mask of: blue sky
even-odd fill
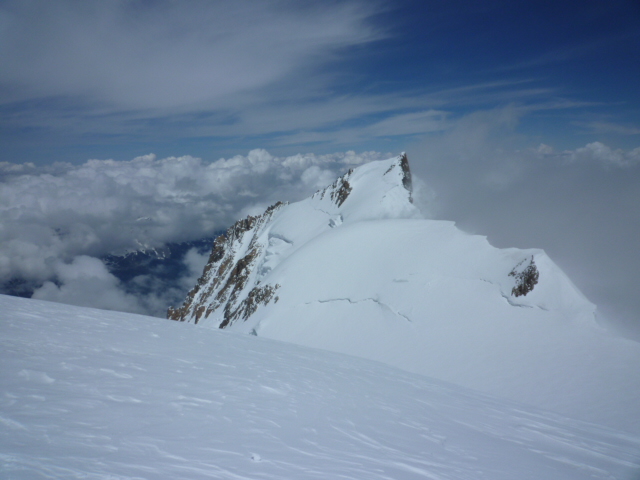
[[[533,2],[512,0],[485,2],[466,1],[310,2],[200,2],[140,1],[78,2],[5,1],[0,3],[0,104],[2,161],[46,163],[53,161],[83,162],[89,158],[129,159],[152,151],[160,156],[190,154],[209,160],[262,147],[278,155],[309,151],[326,153],[344,149],[398,151],[417,138],[448,130],[458,118],[474,111],[513,105],[520,109],[517,132],[523,134],[522,147],[544,142],[561,149],[579,147],[596,140],[617,148],[636,148],[640,137],[640,93],[636,83],[640,75],[640,5],[634,1]]]
[[[608,318],[640,334],[640,303],[635,286],[640,263],[636,242],[640,235],[640,5],[637,0],[583,1],[287,1],[58,0],[0,0],[0,279],[20,276],[37,281],[76,279],[81,268],[112,288],[118,287],[97,258],[114,250],[200,238],[277,200],[299,200],[351,165],[407,150],[414,172],[424,180],[423,201],[428,216],[456,221],[463,230],[486,235],[496,247],[543,247]]]

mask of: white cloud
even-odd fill
[[[56,260],[53,266],[57,284],[51,281],[47,281],[38,289],[34,293],[32,298],[88,307],[126,311],[136,313],[145,313],[145,309],[140,304],[139,300],[134,296],[123,292],[117,278],[108,272],[104,264],[99,259],[81,255],[74,258],[71,263],[66,263]]]
[[[431,109],[423,111],[394,115],[387,118],[373,125],[368,128],[374,136],[389,136],[398,135],[421,134],[445,130],[449,126],[445,121],[447,115],[446,112],[433,110]]]
[[[322,188],[332,183],[333,180],[335,180],[335,174],[330,170],[326,169],[322,169],[317,165],[313,165],[306,169],[301,175],[301,179],[305,184],[318,189]]]
[[[449,128],[441,134],[428,136],[416,147],[408,149],[411,156],[418,159],[424,159],[425,163],[413,162],[418,174],[431,183],[430,179],[441,170],[455,175],[461,179],[466,178],[491,190],[503,190],[521,179],[524,173],[522,157],[531,155],[520,151],[515,147],[519,138],[515,129],[526,110],[512,105],[502,108],[477,111],[450,122]],[[442,193],[447,197],[452,192]]]
[[[231,97],[268,87],[288,76],[295,77],[301,71],[313,70],[331,60],[338,49],[380,39],[382,34],[369,24],[368,19],[379,10],[373,2],[339,2],[306,4],[284,1],[196,1],[187,3],[164,1],[146,3],[119,0],[106,2],[48,1],[5,1],[0,8],[0,82],[11,89],[11,100],[62,96],[88,98],[108,108],[145,109],[173,109],[205,104],[230,105]]]
[[[628,168],[640,164],[640,147],[626,151],[622,149],[614,149],[598,141],[596,141],[579,148],[572,150],[557,151],[549,145],[541,144],[534,150],[539,158],[557,158],[568,164],[593,164],[603,166],[606,168]]]
[[[586,162],[591,161],[598,162],[606,166],[625,167],[629,167],[640,163],[640,147],[634,149],[626,152],[621,149],[614,149],[600,142],[592,142],[581,148],[579,148],[574,151],[568,151],[564,153],[570,161],[581,162]]]
[[[196,249],[190,249],[181,260],[186,268],[185,273],[169,282],[151,273],[136,276],[125,285],[117,277],[110,273],[107,267],[100,259],[84,255],[77,256],[69,263],[54,259],[50,262],[53,270],[52,281],[46,281],[34,291],[32,298],[74,305],[152,315],[164,318],[168,305],[178,305],[183,301],[186,294],[193,287],[200,276],[209,256],[208,254],[199,254]]]
[[[181,280],[183,287],[188,290],[192,289],[203,272],[203,270],[209,259],[209,253],[202,254],[198,253],[197,249],[193,248],[186,253],[183,261],[187,268],[188,274],[184,276]]]
[[[430,205],[433,217],[455,221],[463,230],[488,236],[489,242],[498,247],[543,248],[559,264],[590,300],[597,304],[604,317],[635,332],[636,338],[640,338],[638,319],[640,308],[635,286],[640,257],[636,253],[640,229],[636,205],[640,205],[640,191],[637,184],[640,153],[640,147],[626,150],[614,148],[602,142],[595,142],[570,150],[555,149],[550,143],[529,149],[532,139],[518,133],[515,126],[528,109],[510,108],[476,112],[453,122],[453,127],[439,135],[430,135],[418,145],[407,149],[415,173],[426,181],[436,194]]]
[[[574,124],[582,127],[588,131],[597,134],[611,134],[611,133],[619,135],[640,135],[640,128],[632,125],[625,125],[616,123],[599,121],[583,122],[576,121]]]

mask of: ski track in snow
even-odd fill
[[[0,296],[0,478],[9,480],[62,479],[118,480],[123,479],[386,479],[476,479],[635,479],[640,475],[640,437],[496,399],[489,396],[362,359],[290,345],[261,338],[199,328],[192,325],[127,314]]]

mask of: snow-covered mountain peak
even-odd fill
[[[304,200],[293,204],[279,202],[258,216],[250,216],[237,222],[215,241],[209,261],[195,288],[191,291],[182,307],[169,309],[168,317],[175,320],[214,323],[221,328],[227,327],[240,318],[246,320],[260,306],[272,300],[279,285],[275,284],[259,286],[272,270],[286,258],[309,241],[325,232],[345,224],[367,220],[378,220],[392,218],[420,218],[419,210],[412,204],[411,189],[411,174],[406,154],[388,160],[372,162],[350,170],[330,185]]]
[[[404,153],[391,159],[369,163],[348,171],[330,185],[304,200],[291,204],[279,202],[258,216],[250,216],[237,222],[216,240],[208,263],[198,283],[188,296],[182,307],[169,310],[169,318],[225,328],[232,326],[239,319],[246,321],[261,307],[281,299],[275,292],[283,285],[291,283],[285,274],[277,274],[278,270],[297,271],[302,263],[298,260],[287,266],[283,266],[290,257],[301,250],[314,251],[316,243],[335,244],[332,251],[320,250],[317,254],[318,263],[301,274],[313,279],[328,276],[323,273],[324,267],[353,247],[357,250],[333,269],[329,277],[344,268],[349,270],[348,274],[317,285],[302,278],[302,284],[308,285],[304,295],[316,296],[328,287],[336,297],[343,296],[356,285],[371,285],[371,280],[379,276],[388,280],[390,270],[409,268],[427,253],[421,268],[423,274],[478,279],[496,286],[503,301],[513,306],[563,311],[566,318],[592,322],[594,308],[541,250],[497,250],[489,245],[485,237],[468,235],[457,230],[452,222],[423,220],[412,201],[412,178],[407,157]],[[384,251],[362,257],[358,254],[372,249],[371,241],[380,246],[395,236],[400,236]],[[381,267],[401,249],[405,249],[408,255],[395,259],[392,265]],[[366,232],[361,236],[353,233],[337,234],[337,228]],[[239,329],[253,331],[258,324],[254,320]],[[376,284],[371,295],[382,295],[375,289],[388,290],[383,284]],[[365,279],[357,278],[372,268],[376,274]],[[375,222],[375,227],[357,226],[364,221]],[[345,285],[341,278],[351,278],[351,283]],[[384,223],[391,220],[401,220],[399,224]],[[353,268],[360,260],[363,268]],[[407,258],[409,263],[405,266],[401,258]],[[544,271],[540,281],[540,265]],[[486,255],[496,258],[487,261]]]
[[[407,157],[405,153],[388,160],[372,162],[350,170],[332,184],[316,193],[311,197],[310,202],[316,209],[322,210],[333,215],[340,215],[342,220],[355,221],[388,218],[416,218],[420,216],[417,208],[412,205],[412,178]]]
[[[607,391],[584,388],[586,376],[601,378],[605,384],[625,370],[611,368],[602,356],[622,355],[599,346],[604,333],[595,322],[595,308],[542,249],[496,249],[482,236],[463,233],[452,222],[422,219],[411,200],[411,175],[405,154],[385,161],[368,163],[346,173],[326,188],[297,203],[277,203],[261,215],[240,220],[215,241],[210,260],[198,282],[181,307],[169,310],[169,318],[368,358],[503,397],[578,416],[612,403]]]

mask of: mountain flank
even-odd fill
[[[406,154],[387,160],[367,163],[349,171],[325,188],[297,203],[276,203],[260,215],[241,219],[215,240],[205,271],[180,307],[169,309],[168,318],[205,327],[254,335],[366,358],[505,398],[604,423],[615,408],[639,411],[632,423],[640,425],[640,406],[629,405],[634,400],[611,394],[607,387],[630,381],[640,389],[640,346],[634,342],[615,338],[596,323],[596,308],[542,249],[494,248],[484,236],[466,234],[449,221],[425,219],[412,201],[412,178]]]

